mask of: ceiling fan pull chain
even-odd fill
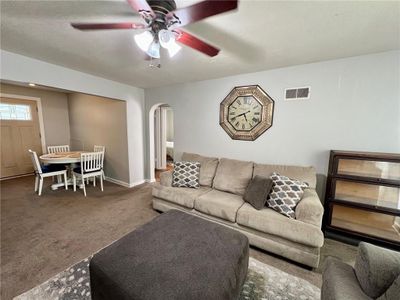
[[[161,58],[155,58],[151,57],[149,65],[149,67],[154,68],[161,68]]]

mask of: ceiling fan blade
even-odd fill
[[[213,46],[182,30],[175,29],[174,31],[178,32],[180,35],[177,39],[177,41],[183,44],[201,52],[209,56],[213,57],[217,55],[219,53],[220,49],[216,48]]]
[[[136,11],[142,14],[144,12],[149,14],[153,17],[155,17],[155,14],[150,6],[147,2],[146,0],[126,0],[131,7]]]
[[[71,26],[75,28],[75,29],[84,30],[98,30],[117,29],[142,29],[147,27],[146,25],[139,23],[71,23]]]
[[[171,12],[166,15],[167,20],[171,20],[175,18],[175,17],[179,19],[179,22],[175,24],[178,26],[182,26],[199,21],[208,17],[223,13],[232,10],[236,9],[238,5],[238,0],[206,0],[187,7],[181,8]]]

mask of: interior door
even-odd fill
[[[36,101],[0,97],[0,104],[1,143],[0,151],[1,163],[1,169],[0,178],[4,178],[28,174],[33,172],[33,166],[29,154],[28,149],[32,149],[40,155],[42,151],[40,131],[37,107]]]
[[[167,108],[162,106],[155,110],[155,124],[154,128],[155,134],[155,168],[158,170],[162,170],[166,169],[166,126]]]

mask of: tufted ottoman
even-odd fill
[[[177,210],[171,210],[127,235],[94,255],[90,263],[90,279],[92,296],[92,300],[105,299],[147,299],[152,300],[163,299],[211,299],[237,299],[247,274],[249,253],[249,244],[246,236],[236,231]]]

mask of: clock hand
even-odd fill
[[[247,119],[246,114],[250,112],[251,111],[248,111],[241,114],[242,115],[243,115],[247,122]]]
[[[251,111],[247,111],[247,112],[242,113],[236,116],[235,119],[236,117],[245,116],[245,118],[247,117],[245,115]],[[246,120],[247,120],[248,119],[246,119]]]
[[[244,115],[243,112],[242,114],[237,115],[233,118],[241,117],[240,116]]]

